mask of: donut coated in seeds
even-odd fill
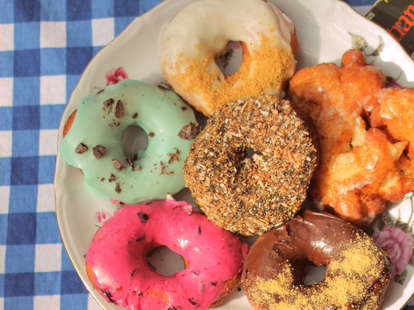
[[[260,96],[223,105],[208,121],[207,125],[194,142],[185,163],[185,181],[203,212],[218,225],[230,231],[246,235],[262,234],[268,230],[287,221],[296,214],[305,198],[312,174],[317,164],[317,151],[310,133],[305,123],[292,108],[289,102],[272,95],[260,95]]]

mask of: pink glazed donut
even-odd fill
[[[194,212],[192,206],[186,203],[173,200],[162,201],[151,201],[135,205],[126,205],[115,213],[95,234],[86,256],[86,267],[89,278],[99,292],[109,302],[135,310],[179,310],[194,309],[201,310],[217,304],[237,286],[244,258],[247,253],[247,245],[243,243],[235,236],[212,223],[204,215]],[[185,269],[169,277],[158,274],[148,264],[145,255],[158,246],[165,246],[182,257],[186,265]]]

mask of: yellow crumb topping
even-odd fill
[[[275,44],[273,39],[263,35],[262,34],[259,45],[250,48],[244,43],[242,43],[243,51],[243,60],[238,72],[228,76],[224,75],[215,63],[215,55],[209,53],[201,46],[197,49],[201,50],[194,57],[187,55],[181,54],[174,63],[168,64],[163,60],[164,67],[169,67],[165,72],[165,77],[172,85],[174,89],[198,109],[205,114],[209,114],[219,106],[236,100],[253,96],[263,92],[270,93],[276,93],[280,92],[283,82],[289,78],[292,73],[295,63],[294,57],[291,50]],[[208,106],[204,106],[201,102],[194,102],[194,98],[198,98],[198,100],[207,102]]]

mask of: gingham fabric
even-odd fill
[[[160,0],[0,0],[0,310],[58,310],[90,310],[99,308],[88,294],[73,268],[60,239],[54,209],[53,179],[55,162],[57,130],[62,112],[69,97],[87,63],[97,51],[125,28],[133,18],[154,6]],[[364,13],[372,1],[353,0],[349,2]]]

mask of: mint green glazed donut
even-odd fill
[[[61,143],[61,156],[69,165],[79,168],[83,171],[85,185],[100,198],[117,200],[127,203],[137,203],[145,200],[158,199],[164,199],[167,194],[174,194],[184,188],[183,167],[184,161],[187,156],[198,127],[193,111],[180,97],[170,90],[134,80],[124,80],[117,84],[109,86],[95,95],[91,95],[83,99],[78,108],[73,124]],[[148,135],[148,145],[146,149],[138,153],[137,158],[127,160],[123,150],[122,137],[123,133],[130,126],[140,126]]]

